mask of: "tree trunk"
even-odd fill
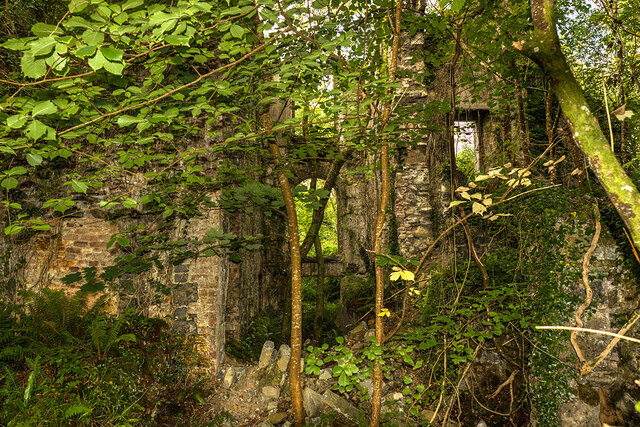
[[[305,416],[303,404],[300,376],[302,341],[302,297],[301,288],[302,280],[300,246],[298,228],[297,213],[290,183],[283,170],[278,172],[278,180],[285,204],[287,215],[287,223],[288,239],[290,254],[291,270],[291,357],[289,365],[289,382],[291,394],[291,402],[295,426],[300,427],[304,422]],[[279,159],[280,155],[278,146],[275,141],[269,141],[269,148],[275,163],[279,166]],[[268,112],[262,116],[263,127],[268,131],[273,127]]]
[[[318,236],[314,245],[316,253],[316,258],[318,265],[316,296],[314,319],[314,338],[317,345],[321,345],[322,329],[322,322],[324,315],[324,286],[325,270],[324,257],[322,251],[322,245]]]
[[[388,142],[384,134],[392,113],[393,98],[385,107],[382,118],[380,132],[382,145],[380,158],[381,166],[382,191],[377,215],[375,232],[374,249],[375,254],[382,253],[383,232],[390,195],[390,176],[389,163]],[[375,314],[375,334],[378,345],[384,345],[384,327],[382,313],[384,297],[385,269],[374,260],[376,281]],[[370,421],[370,427],[379,427],[380,420],[382,393],[382,364],[376,360],[373,370],[373,386],[372,405]],[[396,75],[400,37],[401,15],[403,4],[403,0],[396,0],[393,32],[394,36],[389,69],[389,82],[394,81]]]
[[[569,122],[576,141],[586,156],[592,169],[630,232],[634,245],[640,250],[640,194],[632,181],[628,176],[610,148],[609,142],[603,133],[596,118],[589,109],[581,87],[577,82],[561,50],[556,28],[556,17],[552,0],[531,0],[531,7],[534,29],[528,40],[514,43],[514,47],[536,62],[550,81],[552,89],[561,107]]]

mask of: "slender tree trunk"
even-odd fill
[[[553,103],[553,99],[551,89],[550,87],[545,95],[545,127],[547,135],[549,148],[549,160],[554,162],[554,134]],[[550,183],[555,184],[557,180],[557,172],[555,167],[556,166],[552,164],[549,171],[550,175]]]
[[[316,259],[318,266],[317,278],[316,295],[314,319],[314,339],[316,344],[320,344],[322,333],[322,321],[324,314],[324,285],[325,269],[324,256],[322,250],[322,245],[319,236],[317,236],[314,242],[314,246],[316,254]],[[314,177],[312,178],[310,188],[315,191],[317,184],[317,162],[314,161]]]
[[[528,166],[531,162],[530,145],[531,145],[528,130],[523,93],[523,89],[521,85],[519,76],[516,76],[515,81],[515,89],[516,93],[518,125],[519,138],[521,145],[521,150],[523,158],[524,167]]]
[[[392,113],[393,98],[385,107],[382,118],[380,132],[382,145],[380,158],[381,166],[382,191],[377,215],[375,232],[374,249],[375,254],[382,253],[383,231],[385,225],[386,213],[390,197],[390,177],[388,141],[384,134]],[[385,269],[374,260],[376,281],[375,314],[375,334],[378,345],[384,345],[384,327],[382,313],[384,297]],[[373,390],[370,426],[375,427],[379,426],[380,420],[382,393],[382,364],[376,360],[373,370]],[[389,67],[389,81],[394,81],[396,75],[400,37],[401,21],[401,15],[403,4],[403,0],[396,0],[393,32],[394,36]]]
[[[536,62],[550,81],[553,90],[565,115],[568,119],[577,143],[585,154],[591,167],[628,229],[635,246],[640,249],[640,194],[634,183],[628,176],[610,148],[608,140],[602,131],[596,118],[589,109],[582,90],[571,70],[561,49],[556,29],[556,16],[552,0],[531,0],[531,9],[534,29],[528,40],[514,43],[514,47]]]
[[[305,416],[303,404],[300,376],[302,341],[302,326],[301,259],[297,215],[290,183],[283,170],[278,172],[278,180],[285,204],[287,215],[287,226],[291,268],[291,357],[289,365],[289,382],[291,394],[291,401],[295,427],[300,427],[304,422]],[[276,164],[280,167],[280,154],[278,144],[274,141],[269,141],[269,148]],[[272,129],[271,119],[268,112],[262,115],[263,128],[268,131]]]
[[[324,289],[325,269],[324,256],[322,252],[322,245],[319,236],[316,240],[314,245],[316,253],[316,258],[318,265],[316,296],[314,319],[314,337],[316,344],[320,345],[323,330],[322,329],[322,322],[324,315]]]

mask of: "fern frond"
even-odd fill
[[[77,402],[65,410],[64,419],[69,419],[81,414],[81,417],[89,414],[93,409],[88,406],[79,402]]]

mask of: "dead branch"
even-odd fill
[[[584,324],[581,317],[585,310],[588,308],[592,301],[593,294],[589,282],[589,265],[591,257],[597,245],[601,230],[601,225],[599,219],[599,212],[597,204],[594,207],[596,229],[589,248],[584,256],[583,261],[582,281],[585,288],[585,298],[582,304],[579,306],[574,315],[577,327],[582,328]],[[582,375],[583,368],[587,362],[577,341],[577,331],[573,331],[571,334],[570,341],[578,359],[581,375]]]
[[[640,344],[640,339],[633,338],[625,336],[620,334],[607,331],[598,330],[586,328],[571,327],[565,326],[536,326],[535,329],[544,330],[564,330],[584,332],[612,336],[621,339],[633,342]]]
[[[505,386],[510,385],[514,380],[516,376],[519,372],[519,370],[514,370],[506,381],[499,385],[495,392],[488,396],[491,399],[495,398],[502,390]]]

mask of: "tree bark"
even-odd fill
[[[374,254],[382,253],[383,231],[385,225],[386,213],[390,197],[390,178],[388,140],[383,136],[391,116],[393,100],[392,98],[385,107],[382,118],[380,132],[382,145],[380,158],[382,186],[380,201],[376,222],[374,246]],[[375,336],[378,345],[382,346],[384,342],[384,327],[382,313],[384,301],[385,269],[375,261],[376,290],[375,305]],[[373,386],[372,405],[370,421],[370,427],[379,427],[380,420],[382,393],[382,366],[380,361],[376,361],[373,370]],[[401,15],[403,4],[403,0],[396,0],[395,11],[395,18],[393,24],[393,31],[394,35],[389,70],[389,82],[394,81],[396,75],[400,37]]]
[[[295,427],[299,427],[303,425],[305,417],[302,396],[302,391],[300,377],[300,370],[302,343],[302,326],[301,259],[297,215],[295,204],[290,183],[284,172],[280,171],[278,175],[278,180],[285,204],[287,215],[287,225],[291,267],[291,357],[289,365],[289,382],[291,394],[291,401]],[[276,141],[269,141],[269,148],[276,164],[280,166],[280,153]],[[268,131],[273,126],[268,112],[262,116],[263,128]]]
[[[531,9],[534,29],[528,40],[514,43],[514,47],[538,64],[548,79],[561,107],[569,122],[576,141],[586,156],[591,167],[629,231],[635,247],[640,249],[640,193],[610,149],[609,142],[602,131],[596,118],[589,109],[581,87],[576,80],[561,49],[556,28],[556,16],[552,0],[531,0]]]

